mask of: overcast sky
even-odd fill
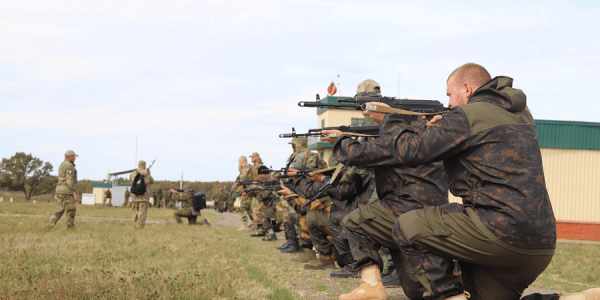
[[[118,0],[90,1],[16,1],[0,0],[0,155],[7,159],[17,152],[25,152],[53,164],[55,175],[66,150],[72,149],[81,156],[76,161],[79,179],[102,180],[107,173],[136,168],[136,159],[157,160],[151,172],[157,180],[178,180],[181,174],[189,181],[231,181],[238,175],[237,158],[258,151],[267,165],[280,169],[291,152],[289,140],[279,138],[278,134],[318,127],[315,109],[297,107],[297,101],[313,101],[317,92],[323,97],[330,82],[338,83],[342,96],[353,96],[360,81],[370,78],[379,82],[385,96],[419,99],[435,99],[447,104],[445,81],[450,72],[468,61],[484,65],[493,76],[504,75],[514,78],[514,86],[528,94],[528,105],[536,119],[600,122],[597,90],[600,74],[600,1],[376,1],[226,1],[171,0],[167,1]]]

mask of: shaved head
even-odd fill
[[[488,71],[482,66],[478,64],[472,63],[466,63],[453,71],[448,77],[447,82],[453,77],[455,83],[460,85],[464,83],[469,83],[475,91],[480,87],[487,82],[491,80],[491,77]]]

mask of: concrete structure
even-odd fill
[[[107,183],[92,183],[92,192],[94,199],[94,205],[102,205],[105,191],[110,188],[112,195],[112,205],[116,207],[118,206],[122,206],[124,202],[124,197],[126,189],[131,186],[128,184],[117,184],[115,181]],[[129,198],[129,203],[131,200]]]
[[[542,154],[546,183],[557,221],[558,238],[600,240],[600,123],[544,120],[535,120]],[[317,109],[318,121],[317,128],[346,125],[357,125],[361,123],[362,116],[359,111],[344,109],[327,109]],[[309,139],[309,148],[318,151],[320,156],[327,161],[331,153],[332,144],[315,139]],[[337,102],[338,97],[328,97],[320,101],[327,103],[333,103]],[[451,201],[460,202],[460,199],[450,195]]]

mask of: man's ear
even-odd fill
[[[463,86],[463,87],[465,90],[465,94],[467,98],[467,99],[471,97],[474,91],[473,87],[470,83],[466,82],[465,82]]]

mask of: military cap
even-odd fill
[[[254,157],[260,157],[260,156],[257,152],[253,152],[249,157],[253,158]]]
[[[146,166],[146,162],[143,160],[141,160],[138,162],[138,166]]]
[[[247,158],[246,157],[242,155],[238,160],[243,160],[241,161],[247,162]]]
[[[192,186],[190,185],[192,184],[186,183],[183,187],[184,191],[189,191],[193,190]]]
[[[80,155],[74,154],[76,153],[72,150],[68,150],[67,152],[66,150],[65,157],[70,156],[78,157]]]
[[[328,163],[329,167],[334,167],[338,165],[339,163],[340,162],[335,159],[333,154],[331,154],[328,159]]]
[[[269,168],[263,165],[264,166],[260,166],[257,170],[257,173],[260,174],[269,174],[270,172]]]
[[[358,86],[356,95],[358,96],[375,95],[380,95],[381,91],[380,89],[380,85],[375,81],[371,79],[367,79],[360,83]]]

